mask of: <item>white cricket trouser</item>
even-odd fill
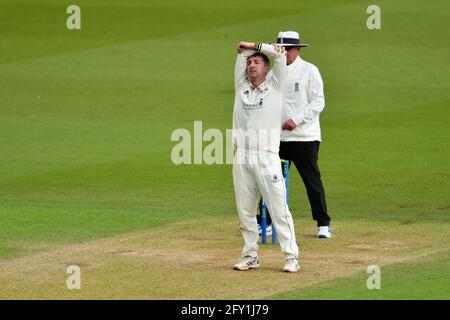
[[[281,168],[279,154],[268,152],[248,153],[241,150],[237,150],[234,160],[233,169],[233,177],[236,201],[240,224],[240,228],[244,241],[244,248],[242,251],[241,256],[249,255],[254,257],[257,255],[259,234],[257,226],[256,214],[261,194],[267,206],[271,216],[272,222],[276,229],[278,238],[282,251],[286,256],[286,258],[298,258],[299,250],[296,241],[293,219],[285,200],[286,198],[286,190],[285,183]]]

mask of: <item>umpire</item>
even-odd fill
[[[282,126],[283,132],[281,138],[279,157],[294,163],[305,185],[312,212],[313,219],[317,221],[318,231],[318,238],[331,238],[330,218],[327,212],[325,193],[318,164],[318,155],[321,136],[319,117],[325,105],[322,79],[318,69],[315,65],[305,61],[299,57],[300,48],[309,46],[300,42],[299,33],[292,31],[278,33],[277,43],[282,45],[287,50],[287,74],[284,89],[284,94]]]

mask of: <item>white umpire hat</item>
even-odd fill
[[[298,32],[292,31],[280,31],[278,35],[277,40],[277,44],[280,44],[286,47],[308,47],[309,45],[310,44],[305,44],[300,42],[300,37]]]

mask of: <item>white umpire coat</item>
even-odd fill
[[[292,119],[298,126],[292,131],[284,130],[281,136],[281,141],[321,141],[320,114],[324,108],[325,104],[322,79],[318,69],[316,66],[297,57],[295,61],[286,67],[287,72],[283,92],[282,122]]]

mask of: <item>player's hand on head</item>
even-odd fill
[[[237,50],[239,54],[240,53],[246,49],[247,49],[247,45],[246,47],[247,42],[241,41],[240,41],[237,46]]]

